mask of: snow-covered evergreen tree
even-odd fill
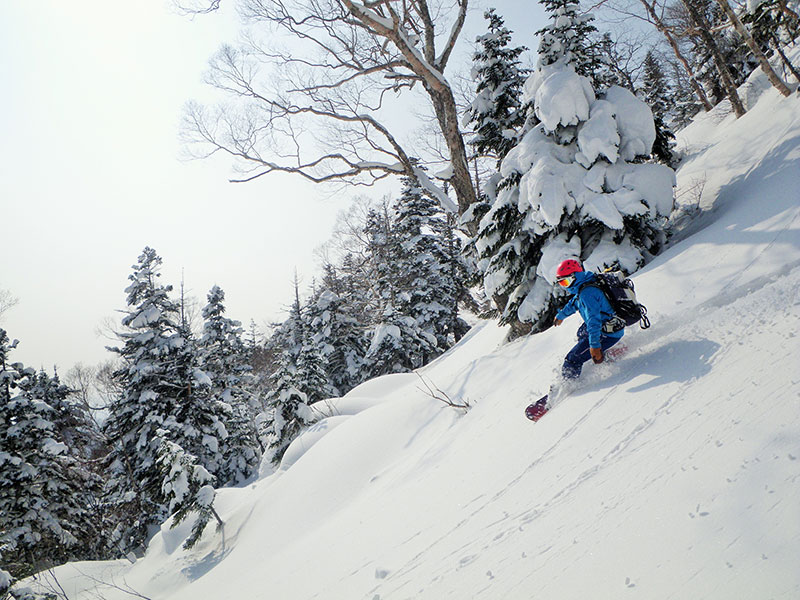
[[[57,372],[51,377],[47,377],[44,373],[40,373],[40,377],[45,376],[47,384],[46,391],[48,403],[52,406],[55,412],[54,422],[59,436],[70,449],[70,454],[80,461],[86,461],[102,451],[104,442],[98,425],[92,416],[88,405],[78,398],[76,390],[70,389],[62,384]]]
[[[320,350],[325,361],[325,371],[337,395],[342,395],[363,381],[362,367],[366,351],[366,340],[363,332],[364,328],[354,316],[350,306],[331,290],[324,289],[309,308],[311,340]]]
[[[433,354],[424,356],[425,362],[447,349],[453,341],[454,328],[462,330],[458,322],[452,323],[453,314],[457,312],[458,299],[465,283],[456,279],[458,273],[454,270],[452,248],[447,247],[446,233],[448,229],[447,218],[436,201],[425,193],[416,179],[405,177],[403,181],[402,193],[394,209],[393,233],[397,243],[393,260],[396,294],[394,307],[403,315],[411,316],[421,330],[436,340]]]
[[[469,310],[475,311],[477,307],[469,291],[469,286],[476,276],[475,269],[471,267],[465,256],[465,249],[461,239],[457,233],[456,218],[454,214],[447,214],[441,223],[440,238],[441,261],[442,267],[441,274],[448,312],[441,330],[446,337],[447,342],[445,347],[449,347],[460,340],[469,330],[470,326],[461,316],[460,309],[462,305]]]
[[[269,366],[272,354],[267,347],[263,334],[259,329],[253,319],[251,319],[244,340],[247,362],[250,369],[250,379],[248,387],[251,391],[251,400],[255,413],[263,412],[265,399],[268,391],[270,370]]]
[[[381,315],[387,306],[394,306],[398,292],[398,283],[405,273],[400,273],[395,261],[400,251],[398,241],[392,226],[391,215],[372,209],[366,216],[364,231],[367,241],[366,251],[367,275],[371,288],[371,295],[374,299],[371,310],[373,317]]]
[[[515,137],[525,121],[525,113],[520,101],[525,72],[520,66],[520,56],[526,47],[510,48],[511,32],[505,26],[502,17],[496,14],[493,8],[483,14],[488,23],[488,32],[475,39],[480,48],[473,54],[472,78],[476,83],[476,94],[465,114],[464,125],[473,127],[474,135],[469,141],[479,155],[487,155],[496,157],[498,164],[515,143]]]
[[[168,512],[173,513],[171,528],[178,526],[190,513],[195,513],[196,519],[191,533],[183,545],[184,549],[190,549],[196,544],[212,517],[216,519],[219,528],[223,524],[213,505],[216,493],[213,486],[215,479],[198,461],[196,457],[187,452],[178,444],[168,439],[169,432],[159,429],[160,443],[157,455],[157,462],[162,475],[162,492],[169,504]]]
[[[294,298],[289,317],[284,324],[286,342],[280,368],[291,375],[292,385],[305,396],[305,403],[311,404],[324,398],[328,398],[336,395],[325,369],[325,361],[321,348],[313,342],[313,333],[311,329],[311,323],[313,316],[309,314],[309,308],[301,303],[298,280],[295,276],[294,289]]]
[[[257,402],[253,395],[253,378],[248,360],[248,351],[242,339],[243,330],[240,322],[225,317],[224,291],[215,285],[208,293],[208,303],[203,309],[202,315],[204,319],[203,333],[199,346],[202,368],[211,381],[210,395],[216,401],[227,432],[222,449],[223,461],[215,476],[220,485],[241,484],[257,472],[261,454],[254,419],[259,412]]]
[[[615,266],[632,273],[660,249],[664,241],[663,222],[672,210],[674,173],[666,166],[632,162],[650,154],[656,134],[650,109],[629,91],[614,85],[598,98],[589,80],[574,71],[572,56],[580,56],[580,47],[570,46],[569,51],[551,42],[534,73],[525,84],[540,124],[525,134],[519,144],[508,153],[501,166],[502,181],[492,207],[480,224],[476,243],[486,290],[497,302],[505,323],[529,322],[534,332],[550,326],[561,292],[553,289],[555,267],[563,258],[578,257],[590,269]],[[560,35],[570,39],[569,30],[559,26]],[[556,13],[552,17],[559,22],[564,15]],[[556,48],[562,49],[561,57],[556,56]]]
[[[18,340],[10,340],[5,329],[0,328],[0,401],[5,405],[9,402],[12,396],[16,394],[21,382],[28,380],[35,376],[35,370],[28,368],[26,369],[22,363],[10,363],[10,352],[15,349],[18,344]]]
[[[16,578],[25,577],[37,571],[74,558],[97,558],[98,531],[97,524],[98,517],[92,495],[96,490],[97,479],[71,452],[60,436],[56,425],[59,415],[51,403],[65,403],[69,391],[56,383],[44,373],[37,375],[19,363],[10,363],[8,355],[13,346],[4,330],[0,329],[0,422],[4,423],[0,430],[0,565]]]
[[[111,447],[109,457],[107,494],[118,524],[111,541],[123,551],[127,551],[143,543],[148,536],[148,528],[166,518],[166,500],[161,489],[161,479],[156,462],[158,447],[156,432],[174,411],[174,384],[167,380],[168,363],[185,340],[178,333],[178,306],[167,296],[173,287],[159,284],[161,258],[149,247],[144,249],[130,277],[131,285],[126,289],[128,310],[122,322],[126,330],[118,334],[124,345],[120,348],[109,348],[121,356],[122,366],[113,375],[123,393],[111,403],[104,430]]]
[[[267,399],[268,408],[266,416],[261,419],[264,425],[262,429],[268,454],[273,465],[277,467],[291,442],[300,434],[303,428],[311,424],[312,420],[312,415],[306,394],[300,390],[296,380],[296,367],[290,354],[287,350],[282,356],[279,368],[272,377],[272,390],[270,395]]]
[[[293,285],[294,299],[290,308],[289,317],[284,323],[283,327],[284,331],[283,334],[285,341],[284,346],[288,351],[295,366],[306,339],[306,327],[307,325],[303,309],[303,305],[300,298],[299,281],[296,272]]]
[[[131,284],[126,288],[128,310],[121,323],[126,330],[118,334],[124,346],[110,349],[119,355],[122,365],[113,375],[123,393],[112,401],[104,428],[109,444],[107,497],[118,523],[110,542],[123,552],[136,547],[147,539],[150,527],[162,521],[167,515],[167,503],[162,490],[157,454],[160,444],[156,431],[162,429],[169,431],[171,439],[193,455],[212,473],[222,464],[221,442],[227,434],[208,389],[211,382],[200,369],[194,343],[186,325],[179,320],[179,307],[169,296],[172,287],[159,284],[161,259],[152,248],[146,247],[129,277]]]
[[[310,330],[298,356],[295,376],[298,389],[306,396],[306,402],[310,405],[321,400],[337,396],[337,392],[331,384],[326,370],[325,359],[320,346],[313,341]]]
[[[208,375],[202,368],[202,357],[198,342],[186,321],[182,319],[178,330],[183,342],[176,350],[172,361],[168,364],[167,375],[175,390],[175,411],[165,424],[171,431],[175,441],[199,460],[201,464],[216,477],[227,468],[224,449],[228,436],[226,423],[230,416],[230,406],[215,397],[212,390],[213,383]]]
[[[595,73],[601,66],[600,53],[597,47],[598,42],[592,36],[598,31],[593,24],[594,18],[591,14],[581,13],[579,0],[540,0],[550,20],[549,24],[537,32],[540,37],[538,68],[542,68],[559,63],[571,66],[577,74],[589,78],[596,88],[603,84],[594,80]]]
[[[432,357],[436,354],[438,347],[435,336],[422,330],[414,318],[403,314],[393,306],[389,305],[385,310],[381,320],[374,327],[371,334],[371,343],[364,360],[367,379],[389,373],[409,372],[424,365]]]
[[[353,252],[348,252],[343,257],[339,266],[334,271],[330,264],[323,280],[329,289],[339,297],[343,305],[357,322],[365,326],[372,321],[372,311],[374,310],[376,297],[370,270],[370,257],[365,251],[365,256],[359,255]]]
[[[652,151],[653,156],[662,163],[671,167],[674,166],[675,159],[672,149],[674,144],[675,136],[668,126],[666,121],[669,111],[669,98],[671,94],[669,84],[658,60],[651,50],[645,55],[642,88],[643,99],[651,109],[656,133]]]

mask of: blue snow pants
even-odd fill
[[[562,376],[566,379],[575,379],[579,377],[581,373],[583,364],[591,359],[588,333],[585,324],[578,329],[578,341],[566,356],[562,368]],[[609,348],[615,345],[621,339],[621,335],[614,334],[610,335],[602,333],[600,339],[600,346],[604,353]]]

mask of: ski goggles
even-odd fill
[[[562,277],[557,279],[557,284],[564,288],[571,286],[574,281],[575,281],[575,276],[573,275],[569,275],[571,276]]]

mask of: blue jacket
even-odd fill
[[[614,312],[604,293],[597,287],[590,285],[584,285],[592,282],[596,278],[594,273],[586,271],[576,273],[574,283],[565,290],[573,296],[569,301],[556,315],[556,319],[563,320],[578,311],[583,319],[587,327],[589,346],[593,348],[599,348],[601,335],[611,338],[619,338],[623,336],[624,329],[614,333],[608,333],[602,332],[602,327],[605,322],[614,316]]]

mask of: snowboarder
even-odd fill
[[[564,380],[573,380],[579,378],[584,363],[591,359],[596,363],[601,363],[604,358],[604,352],[617,343],[624,334],[624,321],[615,315],[614,311],[602,290],[591,283],[597,278],[594,273],[585,271],[580,263],[574,259],[566,259],[556,269],[557,284],[563,287],[572,297],[568,302],[555,316],[554,325],[559,327],[566,318],[578,311],[584,321],[577,333],[578,341],[565,357],[562,367],[562,376]],[[529,419],[536,421],[548,411],[548,399],[552,398],[557,386],[552,386],[549,394],[527,408],[526,413]]]
[[[566,289],[572,296],[568,303],[555,315],[554,326],[560,326],[566,318],[578,311],[585,322],[577,331],[578,341],[566,356],[562,368],[562,376],[566,379],[575,379],[580,376],[583,364],[591,358],[596,363],[601,363],[604,358],[604,352],[618,342],[624,334],[624,322],[615,315],[614,311],[604,293],[591,283],[597,278],[594,273],[585,271],[577,260],[567,259],[560,264],[556,271],[557,283]]]

